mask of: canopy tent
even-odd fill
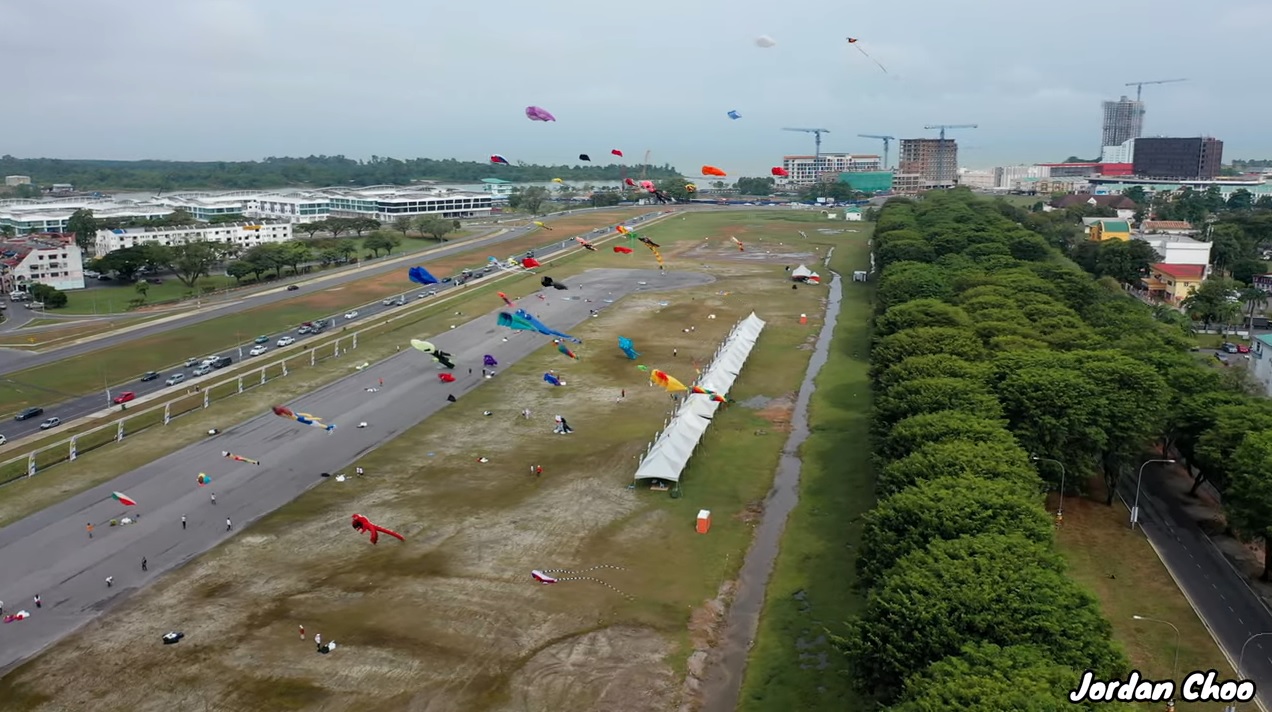
[[[792,280],[804,282],[820,283],[820,276],[802,264],[790,272]]]
[[[651,445],[633,477],[637,480],[654,479],[677,482],[721,403],[704,394],[689,394],[666,427]],[[729,392],[766,323],[753,313],[737,324],[717,351],[712,363],[695,383],[721,394]]]

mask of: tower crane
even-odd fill
[[[893,136],[883,135],[878,135],[858,134],[859,137],[870,138],[882,140],[883,144],[883,170],[889,170],[889,154],[890,142],[897,139]]]
[[[1125,86],[1137,86],[1136,100],[1137,102],[1141,101],[1142,93],[1142,89],[1144,85],[1153,85],[1188,81],[1187,77],[1178,79],[1156,80],[1151,81],[1131,82],[1126,83]]]
[[[799,132],[812,133],[815,137],[815,160],[814,165],[815,179],[820,179],[822,165],[820,159],[821,133],[830,133],[829,130],[821,128],[784,128],[781,130]]]
[[[945,125],[926,125],[925,130],[939,130],[939,144],[940,172],[943,174],[946,166],[946,157],[947,145],[945,144],[946,132],[947,129],[975,129],[979,126],[975,124]],[[939,182],[944,182],[945,176],[939,174],[938,179]]]

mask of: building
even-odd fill
[[[73,235],[56,233],[50,233],[7,239],[0,243],[0,284],[5,292],[29,291],[31,285],[36,283],[43,284],[62,290],[84,289],[84,280],[82,250],[75,244]]]
[[[495,178],[487,178],[480,181],[484,184],[483,190],[491,195],[492,198],[498,200],[506,200],[512,193],[515,186],[511,181]]]
[[[1103,118],[1101,146],[1118,146],[1130,140],[1139,138],[1142,134],[1143,117],[1145,113],[1144,104],[1139,101],[1131,100],[1126,96],[1122,96],[1119,101],[1103,101]]]
[[[104,230],[98,230],[94,252],[97,258],[117,250],[152,243],[168,246],[179,245],[197,241],[205,241],[232,245],[244,250],[263,244],[284,242],[293,238],[293,223],[285,221],[228,223],[179,227],[150,227]]]
[[[821,153],[820,157],[812,155],[800,155],[784,156],[782,165],[789,175],[787,180],[793,185],[809,185],[818,181],[828,174],[835,175],[850,172],[879,172],[884,170],[880,156],[867,154],[835,153]]]
[[[1019,190],[1018,186],[1024,181],[1046,178],[1050,176],[1049,168],[1039,165],[1014,165],[994,168],[995,183],[994,188],[1002,190]]]
[[[1048,212],[1080,206],[1103,207],[1115,210],[1118,219],[1129,221],[1139,209],[1138,205],[1128,198],[1121,195],[1095,195],[1087,193],[1060,196],[1043,207],[1044,212]]]
[[[914,174],[919,176],[922,183],[929,184],[930,188],[952,187],[956,181],[958,162],[958,152],[956,139],[941,139],[919,138],[917,139],[900,139],[898,174]]]
[[[1125,241],[1131,239],[1131,232],[1129,223],[1125,220],[1110,218],[1093,218],[1089,220],[1087,229],[1088,237],[1091,241],[1120,240]]]
[[[489,216],[492,206],[491,194],[465,192],[432,188],[406,188],[398,186],[382,185],[353,189],[326,189],[316,192],[330,199],[330,216],[345,218],[371,218],[387,224],[401,217],[435,216],[450,219],[469,218]]]
[[[1173,265],[1162,263],[1150,264],[1150,276],[1143,281],[1151,297],[1178,306],[1191,292],[1200,287],[1205,278],[1207,268],[1203,265]]]
[[[893,190],[893,171],[864,171],[862,172],[843,172],[839,174],[838,181],[847,185],[854,190],[865,193],[873,193],[888,192]]]
[[[90,209],[98,219],[155,219],[165,217],[173,212],[172,208],[143,203],[117,202],[101,198],[82,197],[51,200],[10,200],[0,201],[0,229],[7,227],[19,234],[36,233],[63,233],[71,216],[78,209]]]
[[[994,169],[974,169],[960,168],[958,171],[958,177],[957,181],[960,186],[968,187],[973,190],[992,190],[995,186],[995,173]]]
[[[1184,221],[1174,221],[1144,220],[1139,227],[1140,233],[1157,234],[1186,235],[1196,234],[1198,231],[1191,223]]]
[[[205,192],[172,194],[154,199],[153,204],[164,206],[176,210],[183,210],[199,221],[206,222],[214,218],[244,217],[249,202],[261,194],[257,191],[233,191],[226,193],[211,193]]]
[[[1272,397],[1272,334],[1259,334],[1254,336],[1252,343],[1251,363],[1254,376],[1263,386],[1265,396]]]
[[[1102,147],[1101,155],[1100,159],[1102,163],[1122,164],[1133,164],[1134,152],[1134,147],[1136,139],[1132,138],[1118,145],[1106,145]]]
[[[30,176],[16,175],[5,176],[5,185],[9,187],[32,184]]]
[[[1137,234],[1133,238],[1148,243],[1160,257],[1160,263],[1167,265],[1181,265],[1200,266],[1204,268],[1202,278],[1208,278],[1212,244],[1194,239],[1186,235],[1168,234]]]
[[[1253,286],[1269,294],[1272,294],[1272,274],[1263,274],[1253,276]]]
[[[243,216],[255,219],[282,220],[293,223],[304,223],[324,220],[330,215],[330,201],[328,197],[307,192],[294,194],[284,194],[278,193],[256,195],[245,202]]]
[[[1223,142],[1209,137],[1183,138],[1154,137],[1137,139],[1133,165],[1135,175],[1147,178],[1182,179],[1197,179],[1210,180],[1219,175],[1221,169]]]

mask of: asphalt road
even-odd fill
[[[366,452],[395,437],[445,407],[448,393],[461,397],[485,381],[480,375],[483,354],[493,354],[503,368],[550,342],[548,337],[497,327],[493,312],[430,339],[456,358],[455,383],[441,384],[431,357],[410,349],[288,404],[294,411],[310,413],[338,426],[330,433],[266,413],[76,496],[0,530],[0,596],[6,613],[24,609],[32,612],[30,619],[0,626],[0,672],[47,647],[163,573],[210,549],[251,523],[317,485],[358,488],[364,485],[319,477],[322,471],[337,473]],[[545,302],[529,296],[521,302],[549,326],[567,332],[586,319],[590,308],[600,311],[625,294],[710,283],[710,277],[696,273],[596,269],[571,279],[569,294],[551,289]],[[162,633],[192,624],[174,610],[172,619],[156,620],[152,629],[137,631],[137,644],[159,646]],[[367,546],[343,515],[330,523],[331,531],[347,537],[350,546]],[[422,524],[413,522],[381,522],[410,536],[420,533]],[[260,466],[238,463],[220,456],[223,450],[262,460]],[[139,503],[129,509],[112,500],[111,491],[124,492]],[[108,527],[109,519],[141,515],[129,526]],[[210,486],[199,488],[194,478],[201,471],[213,477]],[[368,392],[382,377],[386,386],[377,392]],[[37,593],[44,601],[40,610],[31,603]],[[86,523],[94,523],[94,538],[87,538]],[[106,588],[105,577],[114,576],[114,587]],[[187,530],[181,529],[181,516],[188,515]],[[148,559],[148,572],[141,571],[142,558]],[[227,531],[226,518],[230,518],[235,531]]]
[[[126,392],[134,393],[137,398],[169,388],[182,388],[181,384],[166,386],[167,379],[180,372],[189,380],[198,362],[188,366],[175,365],[161,372],[160,378],[144,382],[140,381],[141,373],[128,382],[114,385],[95,394],[74,397],[44,406],[45,412],[37,417],[22,421],[13,420],[11,412],[6,421],[0,421],[0,434],[13,441],[37,432],[42,422],[49,417],[59,417],[62,423],[49,432],[65,427],[74,420],[100,411],[112,405],[112,400]],[[93,351],[169,329],[184,326],[301,295],[314,289],[303,288],[297,292],[278,291],[253,298],[236,305],[171,323],[136,331],[43,355],[46,361],[56,361],[82,352]],[[298,341],[314,337],[300,333],[300,324],[288,331],[270,334],[264,354],[254,357],[249,354],[256,344],[250,341],[220,352],[236,361],[267,358],[281,337],[290,337]],[[363,321],[396,306],[376,301],[345,312],[330,315],[326,320],[335,324],[328,332]],[[417,299],[431,292],[441,293],[454,287],[453,283],[423,287],[411,283],[403,276],[403,287],[413,287],[402,293],[408,299]],[[537,257],[551,256],[564,250],[579,248],[570,236],[564,241],[533,251]],[[371,276],[374,270],[336,277],[316,288],[325,289],[346,282]],[[429,255],[430,259],[473,248],[474,242],[468,241]],[[524,235],[531,228],[519,228],[498,238],[493,244]],[[639,216],[623,223],[632,227],[650,218]],[[188,358],[202,360],[215,354],[189,354]],[[405,273],[407,266],[400,264],[380,271],[399,270]],[[22,361],[20,368],[27,368],[40,364],[34,361]],[[473,258],[475,264],[486,258],[476,253]],[[357,317],[347,320],[344,315],[356,312]],[[419,262],[427,266],[428,258]],[[602,229],[600,234],[608,233],[609,229]],[[545,243],[551,234],[545,233]],[[508,255],[496,255],[503,260]],[[58,394],[50,394],[52,401]]]
[[[1255,681],[1260,704],[1265,710],[1272,687],[1272,636],[1256,639],[1246,646],[1244,659],[1239,661],[1242,648],[1250,637],[1258,633],[1272,632],[1272,615],[1171,493],[1164,479],[1167,475],[1162,466],[1154,463],[1146,466],[1141,483],[1139,524],[1197,611],[1235,664],[1240,661],[1242,678]],[[1125,501],[1134,504],[1135,478],[1124,478],[1120,490]],[[1180,678],[1190,671],[1180,670]],[[1239,708],[1250,709],[1248,704]]]

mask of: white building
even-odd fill
[[[1111,146],[1103,146],[1100,161],[1102,163],[1133,164],[1135,139],[1132,138],[1119,145]]]
[[[285,194],[277,193],[256,195],[245,203],[244,215],[248,217],[278,220],[285,220],[292,223],[301,223],[325,220],[330,215],[330,198],[312,193]]]
[[[831,175],[836,176],[840,173],[849,172],[871,172],[883,170],[881,158],[877,155],[842,153],[822,153],[819,158],[813,155],[800,155],[784,156],[782,166],[789,173],[788,182],[797,185],[808,185],[816,182],[820,176]]]
[[[0,228],[8,227],[18,234],[35,233],[63,233],[71,216],[78,209],[92,209],[95,218],[114,219],[150,219],[161,218],[173,212],[171,208],[142,203],[116,202],[101,198],[82,197],[51,200],[10,200],[0,201]]]
[[[152,227],[104,230],[98,231],[95,247],[95,257],[101,257],[113,251],[154,242],[166,246],[178,245],[198,241],[204,241],[234,245],[243,250],[263,244],[284,242],[293,238],[293,225],[289,222],[263,222],[231,223],[177,227]]]
[[[1134,234],[1132,238],[1148,243],[1162,258],[1158,263],[1170,265],[1190,265],[1209,266],[1210,258],[1212,243],[1199,241],[1185,235],[1173,234]]]
[[[386,185],[353,189],[343,188],[326,188],[315,193],[327,197],[330,202],[330,216],[345,218],[371,218],[387,224],[400,217],[436,216],[449,219],[481,217],[490,215],[493,200],[491,194],[466,192],[435,188],[414,188]]]
[[[976,169],[960,168],[958,172],[958,184],[976,190],[989,190],[997,187],[996,180],[996,169]]]
[[[11,175],[5,177],[5,185],[10,187],[22,185],[27,185],[31,184],[31,179],[29,176],[19,175]]]
[[[190,193],[177,193],[155,198],[152,202],[175,210],[180,209],[186,211],[197,220],[206,222],[214,218],[223,218],[227,216],[244,216],[248,203],[260,195],[260,191],[233,191],[225,193],[196,192]]]
[[[1009,190],[1019,190],[1022,182],[1050,178],[1050,167],[1037,165],[1014,165],[994,168],[994,188]]]
[[[82,251],[75,243],[73,235],[53,234],[44,234],[8,239],[0,243],[0,282],[5,292],[28,291],[32,283],[40,283],[62,290],[84,289],[84,281]]]

